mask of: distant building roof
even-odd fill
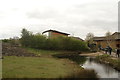
[[[61,32],[54,30],[46,30],[48,31],[45,31],[41,34],[43,34],[47,32],[54,32],[66,35],[70,35],[71,34]]]
[[[107,37],[103,36],[105,37],[94,37],[93,40],[96,41],[102,41],[107,39],[108,38],[111,40],[119,40],[120,38],[120,32],[116,32],[111,35]]]
[[[112,34],[113,38],[116,39],[120,39],[120,32],[116,32]]]
[[[93,37],[93,40],[96,41],[100,41],[105,40],[105,37]]]
[[[78,40],[84,41],[84,40],[78,37],[71,37]]]

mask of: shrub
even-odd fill
[[[2,42],[6,42],[6,43],[10,41],[9,39],[3,39]]]
[[[23,29],[22,32],[21,44],[26,47],[29,47],[39,49],[54,50],[63,50],[78,51],[84,51],[88,50],[88,48],[85,42],[75,39],[71,37],[65,37],[61,36],[53,38],[51,38],[47,39],[46,36],[39,34],[33,34],[25,29]]]

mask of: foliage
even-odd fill
[[[85,40],[91,44],[92,42],[93,44],[93,40],[94,34],[93,33],[89,33],[86,35],[86,39]]]
[[[32,33],[26,30],[27,29],[22,29],[22,30],[21,34],[22,33],[21,37],[22,35],[21,42],[24,47],[25,46],[29,46],[29,44],[31,44]]]
[[[65,59],[63,58],[68,58],[68,59],[73,61],[77,63],[78,64],[83,64],[86,60],[86,58],[82,56],[78,56],[80,55],[77,53],[61,53],[52,55],[54,57],[61,58]]]
[[[15,46],[16,44],[16,46],[20,46],[20,44],[19,39],[9,38],[11,39],[3,39],[2,42],[5,43],[9,43]]]
[[[115,37],[111,36],[111,31],[110,33],[109,31],[105,33],[106,38],[106,42],[108,46],[111,46],[112,41],[113,42],[112,38],[113,40],[114,38]]]
[[[74,39],[71,37],[65,37],[61,36],[53,38],[51,38],[47,39],[46,36],[39,34],[33,34],[25,29],[22,30],[22,35],[21,42],[23,46],[37,49],[53,50],[63,50],[78,51],[87,51],[88,49],[88,48],[85,42],[75,39]]]
[[[96,59],[103,59],[110,58],[110,55],[105,54],[103,55],[97,56]]]
[[[10,41],[9,39],[3,39],[2,42],[6,42],[6,43]]]
[[[105,35],[106,37],[111,35],[111,31],[110,33],[109,31],[105,33]]]

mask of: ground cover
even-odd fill
[[[86,70],[84,69],[75,62],[70,60],[67,58],[61,58],[61,59],[53,57],[52,55],[55,54],[66,53],[64,54],[68,53],[72,53],[74,52],[64,51],[54,51],[42,50],[27,48],[21,48],[13,47],[18,50],[14,51],[14,54],[11,54],[12,53],[8,51],[8,55],[3,55],[2,66],[2,74],[3,78],[95,78],[97,77],[95,72],[92,70]],[[17,56],[15,52],[20,49],[24,49],[24,54],[22,55]],[[36,56],[27,55],[27,56],[24,55],[28,54],[29,53],[31,54]],[[21,52],[23,51],[19,51],[17,52]],[[11,50],[12,49],[8,50],[11,51]],[[10,54],[12,55],[9,55],[9,52]],[[7,53],[6,51],[5,53]]]
[[[83,68],[79,67],[70,61],[66,59],[60,60],[52,58],[50,58],[46,57],[48,58],[43,57],[45,58],[33,57],[22,57],[10,56],[6,56],[5,58],[4,56],[3,63],[3,78],[58,78],[67,76],[71,73],[75,73],[74,72],[79,70]]]

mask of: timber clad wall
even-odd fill
[[[62,33],[51,32],[51,37],[53,38],[54,37],[63,36],[67,36],[69,35],[60,34]]]
[[[67,36],[71,34],[61,32],[54,30],[48,30],[46,31],[45,31],[41,34],[48,33],[48,38],[52,38],[60,36],[64,36],[69,37]]]
[[[120,33],[118,32],[116,32],[108,37],[110,38],[108,41],[106,37],[95,37],[94,36],[93,41],[98,45],[96,46],[101,45],[102,48],[106,48],[108,46],[113,47],[111,48],[115,49],[119,46],[120,48],[120,38],[119,40],[120,36]]]
[[[95,41],[98,47],[98,45],[101,45],[102,48],[106,48],[108,45],[113,48],[115,48],[113,49],[117,48],[117,44],[119,44],[120,42],[119,40],[119,42],[117,41],[109,41],[111,42],[103,41]]]

